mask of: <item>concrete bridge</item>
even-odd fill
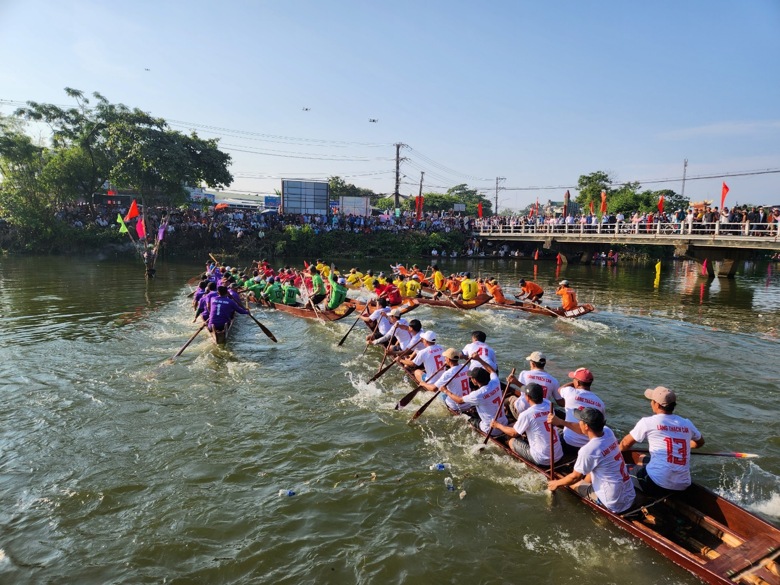
[[[777,222],[768,224],[676,223],[635,224],[620,222],[616,224],[547,224],[519,223],[515,225],[494,223],[495,218],[487,218],[478,222],[475,233],[479,238],[501,244],[507,244],[527,242],[538,243],[544,248],[559,253],[564,262],[588,262],[594,253],[620,245],[648,245],[673,247],[676,255],[691,258],[702,264],[705,260],[709,275],[733,277],[740,262],[751,259],[759,252],[771,253],[780,252],[780,242]]]

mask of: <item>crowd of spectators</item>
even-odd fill
[[[706,206],[684,210],[679,209],[672,212],[635,212],[627,216],[622,213],[606,213],[600,216],[593,214],[560,214],[556,216],[522,215],[493,216],[476,220],[476,229],[496,227],[516,228],[520,231],[530,229],[537,231],[558,232],[581,230],[587,232],[595,232],[601,223],[602,232],[606,227],[619,233],[637,233],[662,231],[666,234],[677,233],[701,234],[717,232],[724,235],[769,236],[777,236],[780,219],[780,208],[765,209],[761,206],[749,207],[745,205],[731,209]]]
[[[248,238],[264,238],[268,232],[303,229],[307,228],[318,234],[336,231],[360,233],[389,232],[393,233],[414,232],[429,234],[436,232],[447,233],[456,230],[470,235],[475,227],[474,219],[460,214],[430,212],[424,214],[418,219],[413,212],[405,211],[398,217],[388,214],[367,216],[334,214],[330,215],[279,214],[275,211],[248,210],[238,209],[205,210],[194,208],[168,210],[161,208],[146,208],[145,215],[147,232],[157,229],[165,220],[168,239],[180,239],[183,234],[190,238],[239,241]],[[56,218],[76,228],[117,230],[120,225],[116,222],[118,213],[124,217],[128,210],[127,206],[81,204],[66,207],[57,212]],[[129,229],[134,232],[132,225],[128,225]]]

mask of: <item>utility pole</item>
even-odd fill
[[[400,150],[403,145],[402,143],[395,143],[396,151],[396,170],[395,179],[394,202],[395,208],[396,210],[400,208],[399,192],[400,184]]]
[[[684,159],[684,169],[682,181],[682,190],[681,197],[683,197],[684,198],[687,169],[688,163],[688,158]]]
[[[423,181],[424,175],[425,174],[424,171],[421,171],[420,185],[419,188],[419,196],[422,196]]]
[[[496,177],[495,198],[494,214],[497,215],[498,213],[498,199],[499,191],[504,189],[500,185],[507,179],[504,177]]]

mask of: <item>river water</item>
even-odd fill
[[[564,490],[549,496],[544,479],[493,448],[477,451],[478,437],[435,404],[413,426],[407,423],[424,396],[399,412],[393,406],[411,388],[396,370],[369,384],[382,356],[376,347],[363,354],[365,329],[360,324],[340,348],[337,344],[354,320],[323,324],[257,308],[254,313],[280,340],[273,345],[253,322],[243,317],[226,349],[215,348],[203,333],[173,364],[165,363],[194,332],[185,284],[203,265],[161,261],[155,281],[146,283],[138,260],[111,258],[0,258],[0,377],[3,397],[0,436],[0,583],[364,583],[628,583],[697,583],[693,577],[580,504]],[[693,458],[694,478],[775,524],[780,524],[780,397],[777,384],[780,278],[771,265],[748,265],[732,280],[705,280],[694,263],[665,263],[657,281],[654,266],[567,266],[518,260],[442,261],[443,268],[496,276],[509,289],[519,276],[534,278],[551,292],[557,279],[568,278],[583,302],[593,302],[598,311],[572,322],[523,313],[419,307],[413,314],[447,346],[463,347],[474,329],[485,329],[503,372],[526,366],[523,358],[536,349],[548,354],[548,371],[562,380],[574,368],[587,365],[595,374],[594,390],[607,402],[609,423],[620,437],[651,410],[642,390],[662,384],[679,391],[679,413],[692,419],[705,436],[708,450],[757,452],[760,459]],[[361,268],[387,269],[387,262],[377,260]],[[429,469],[438,462],[451,465],[444,472]],[[446,489],[444,478],[452,476],[455,490]]]

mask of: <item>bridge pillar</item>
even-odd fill
[[[719,276],[725,276],[728,278],[734,278],[737,269],[738,263],[736,260],[730,259],[725,259],[720,263],[717,274]]]

